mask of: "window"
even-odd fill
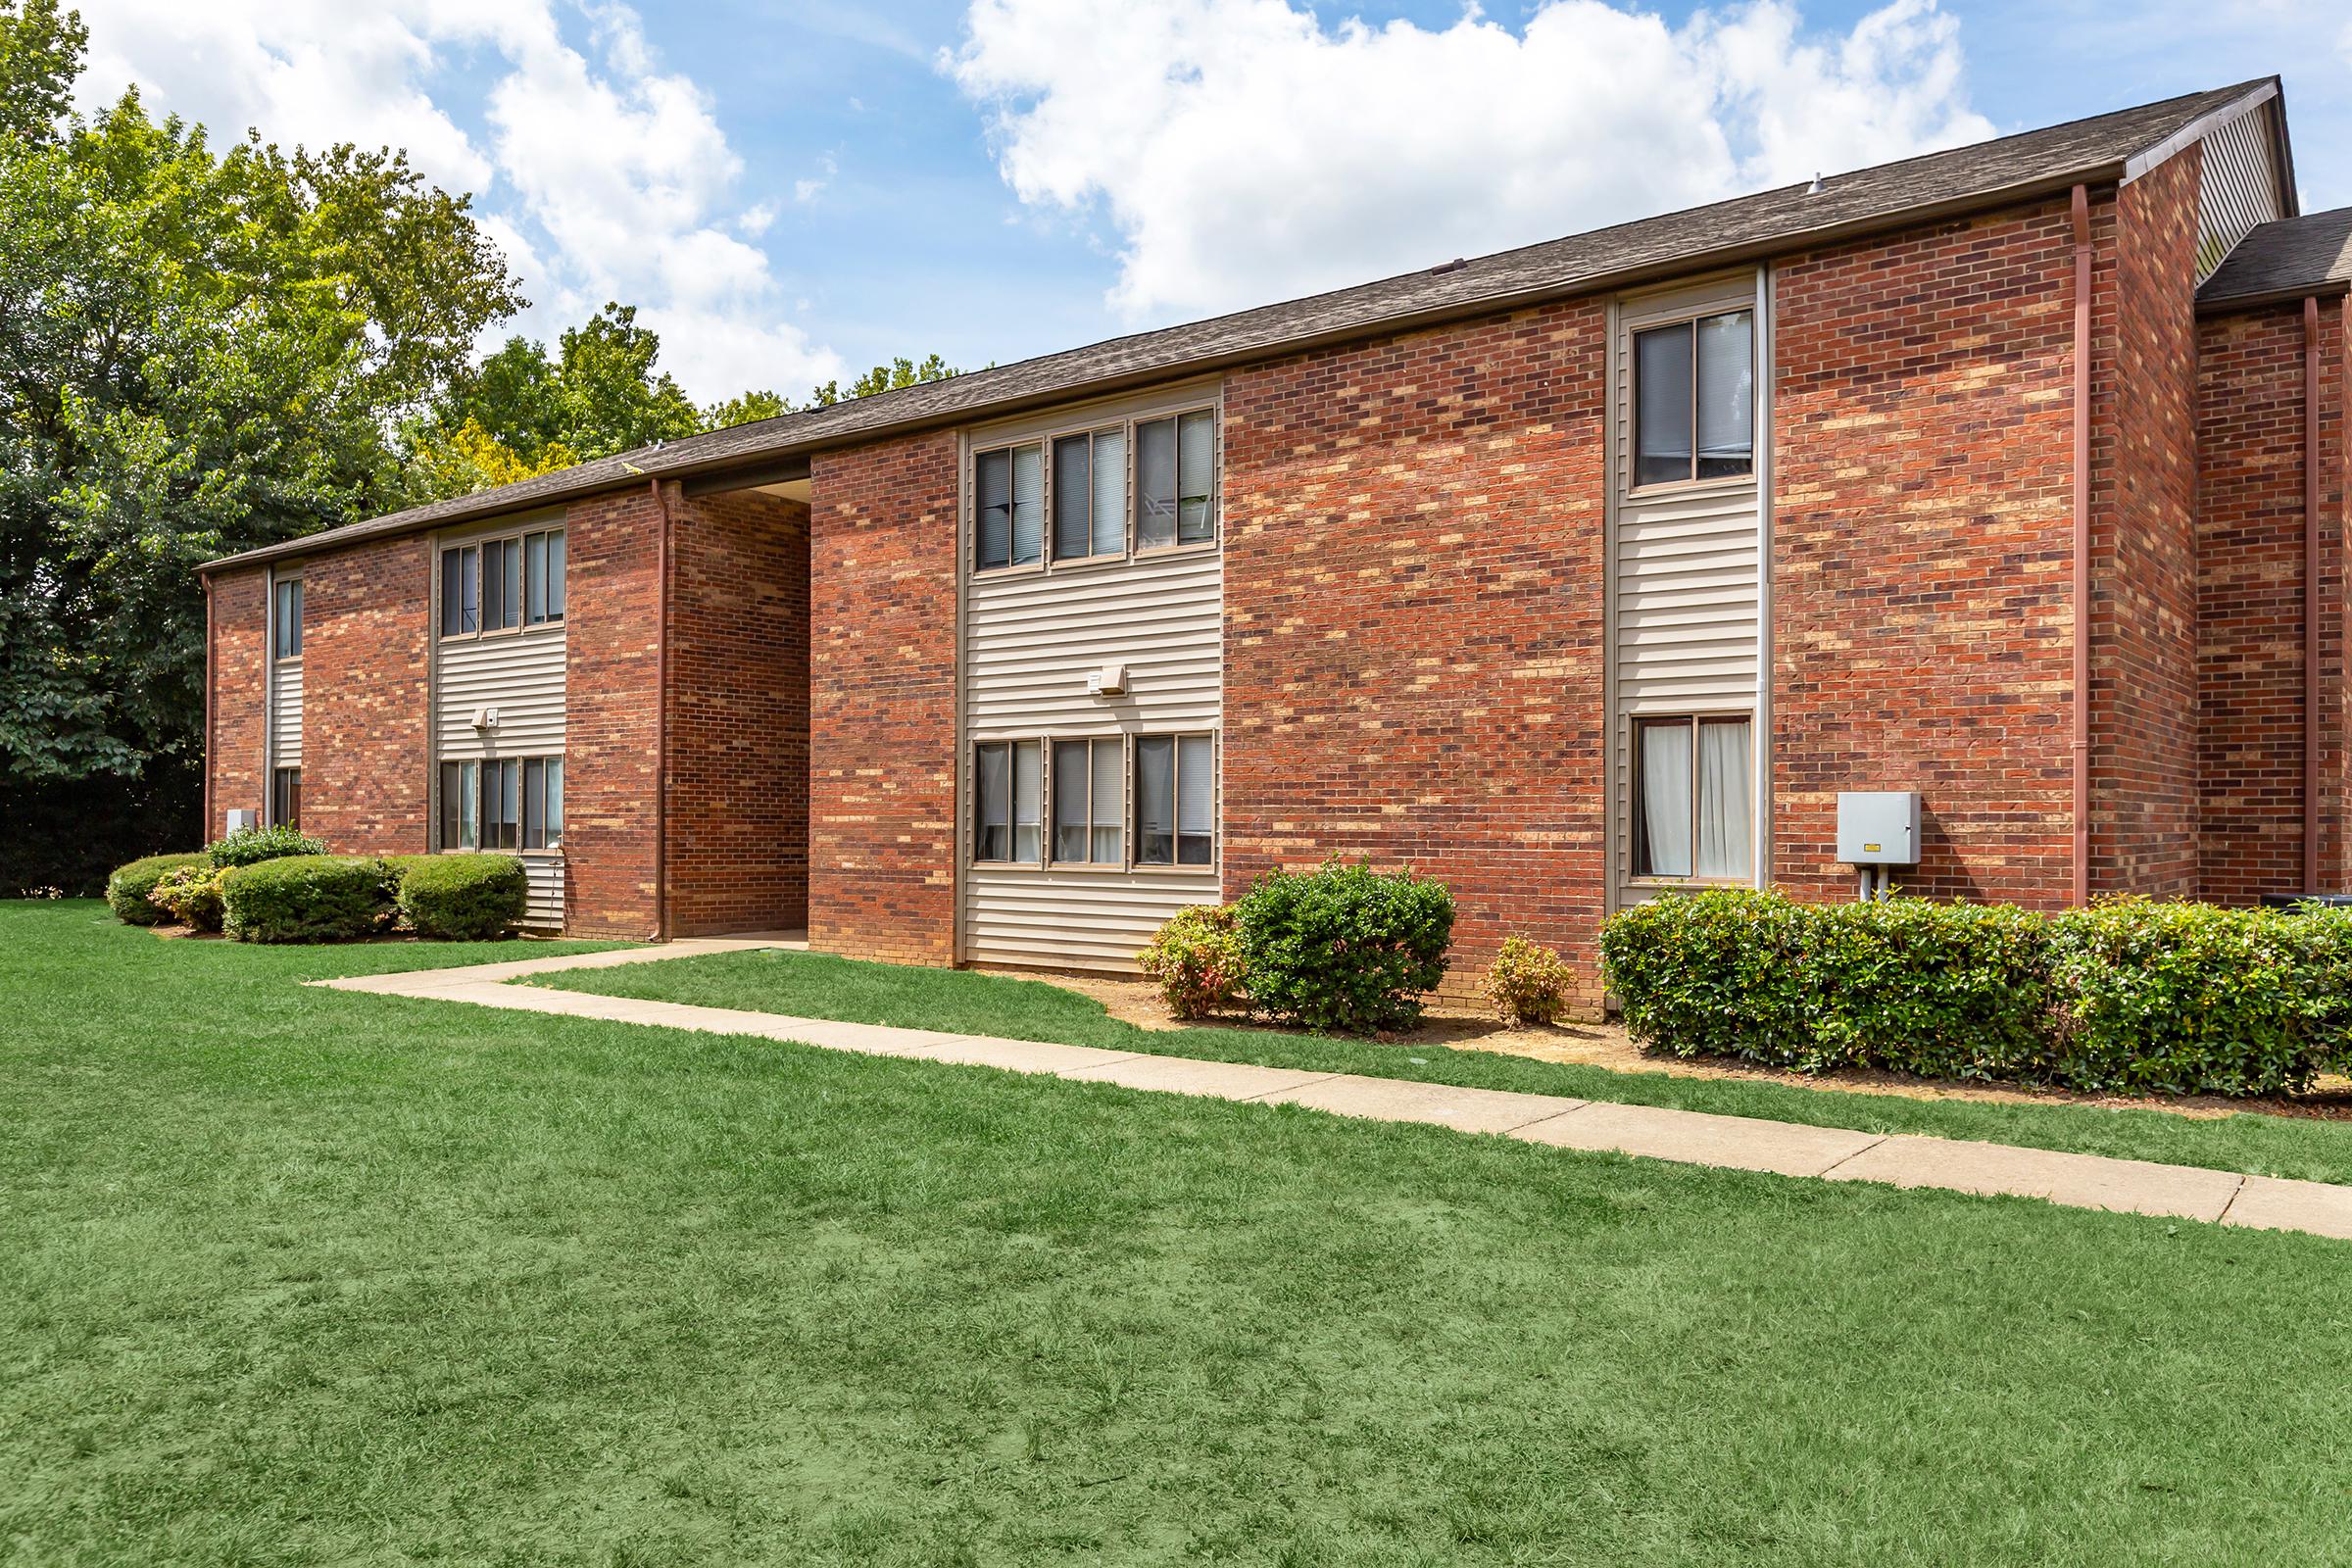
[[[1043,785],[1042,745],[1036,741],[980,743],[976,748],[975,766],[973,858],[976,861],[1038,864],[1042,857]]]
[[[564,529],[542,530],[447,548],[441,556],[441,636],[448,638],[560,622],[565,615],[565,549]]]
[[[1038,564],[1043,558],[1045,502],[1044,448],[1033,443],[980,454],[976,461],[976,493],[975,568],[985,570]]]
[[[1646,718],[1635,720],[1633,739],[1632,864],[1635,876],[1657,878],[1747,879],[1751,864],[1751,720],[1745,716]]]
[[[1128,433],[1123,425],[1056,438],[1053,444],[1052,489],[1054,521],[1053,554],[1056,561],[1124,554],[1127,547],[1126,458]]]
[[[301,775],[299,767],[281,767],[273,770],[271,784],[271,825],[299,827],[301,814]]]
[[[1207,541],[1215,537],[1214,415],[1204,409],[1174,417],[1145,421],[1137,424],[1137,547],[1146,550]]]
[[[563,760],[560,757],[443,762],[440,775],[440,848],[444,850],[552,850],[560,848],[563,834]]]
[[[1740,310],[1637,331],[1634,335],[1636,413],[1636,486],[1644,486],[1748,475],[1753,473],[1753,311]]]
[[[1123,742],[1117,738],[1055,741],[1053,745],[1053,810],[1054,826],[1053,858],[1056,862],[1120,865],[1124,857]]]
[[[1214,769],[1212,739],[1205,735],[1140,736],[1134,741],[1137,865],[1207,865],[1213,863]]]
[[[563,758],[523,760],[522,847],[527,850],[557,849],[561,847],[563,831]]]
[[[1213,543],[1217,536],[1217,415],[1211,408],[1136,421],[1055,434],[1049,439],[977,452],[973,459],[973,570],[983,572],[1064,562],[1104,560],[1142,551]]]
[[[275,582],[273,591],[272,645],[274,658],[282,660],[300,658],[302,653],[302,621],[303,584],[300,578],[281,578]]]

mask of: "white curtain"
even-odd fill
[[[1701,722],[1698,735],[1698,813],[1696,874],[1704,878],[1746,878],[1750,870],[1751,791],[1750,723],[1742,720]]]
[[[1002,745],[984,745],[978,749],[977,833],[976,858],[985,860],[1000,860],[1006,858],[1009,809],[1008,748]]]
[[[1122,748],[1117,740],[1095,741],[1092,748],[1093,858],[1096,862],[1118,864],[1122,857],[1124,795],[1122,787]]]
[[[1691,874],[1691,758],[1688,723],[1643,725],[1640,752],[1642,800],[1647,855],[1643,873],[1654,876],[1688,876]]]
[[[1043,790],[1042,749],[1038,742],[1022,742],[1013,746],[1013,808],[1014,838],[1012,858],[1023,863],[1037,863],[1041,860]]]
[[[1138,858],[1141,863],[1165,864],[1173,862],[1174,803],[1173,798],[1173,743],[1169,737],[1139,738],[1135,744],[1137,808],[1136,814],[1139,830]]]
[[[1093,450],[1093,551],[1097,554],[1115,554],[1126,550],[1126,454],[1127,440],[1124,427],[1095,432]]]

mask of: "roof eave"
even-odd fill
[[[2238,294],[2197,299],[2195,309],[2197,316],[2213,316],[2298,302],[2308,298],[2332,298],[2352,293],[2352,279],[2329,279],[2308,284]]]
[[[1214,354],[1204,355],[843,433],[738,452],[701,462],[648,464],[626,478],[608,475],[505,501],[495,491],[483,492],[480,503],[422,521],[349,535],[327,544],[313,535],[216,559],[197,566],[200,575],[343,548],[365,541],[467,524],[497,515],[562,505],[658,480],[705,477],[733,469],[771,468],[786,460],[991,419],[1305,352],[1750,262],[1756,262],[1905,228],[1993,211],[2067,191],[2077,185],[2107,186],[2124,179],[2129,160],[2110,160],[1943,200],[1625,268],[1617,268]]]

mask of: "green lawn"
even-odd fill
[[[76,903],[0,906],[6,1136],[0,1138],[0,1564],[1643,1563],[2318,1563],[2352,1560],[2343,1521],[2352,1404],[2328,1371],[2348,1329],[2352,1248],[2317,1239],[1619,1160],[1409,1126],[447,1004],[300,989],[302,977],[480,959],[484,948],[273,950],[154,939]]]
[[[1099,1004],[1058,986],[1001,974],[917,968],[769,950],[724,954],[610,970],[560,973],[532,982],[558,988],[810,1017],[892,1024],[1162,1054],[1680,1107],[1875,1132],[1930,1134],[2313,1180],[2352,1183],[2352,1122],[2254,1113],[2197,1119],[2162,1111],[2046,1103],[2021,1104],[1917,1100],[1780,1084],[1635,1073],[1423,1045],[1400,1046],[1261,1030],[1202,1029],[1148,1031],[1111,1019]]]

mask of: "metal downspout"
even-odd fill
[[[666,941],[669,929],[666,859],[666,808],[669,774],[667,710],[669,706],[668,666],[672,518],[669,504],[661,479],[655,478],[650,485],[660,513],[658,547],[656,684],[656,774],[654,798],[655,830],[654,866],[655,927],[652,940]]]
[[[2092,264],[2086,185],[2076,184],[2072,197],[2072,219],[2075,243],[2073,566],[2073,699],[2071,751],[2073,817],[2071,902],[2078,907],[2089,903],[2090,831],[2089,462]]]
[[[2320,421],[2319,303],[2315,296],[2304,299],[2303,592],[2303,892],[2321,892],[2320,795],[2320,611],[2319,572],[2321,553],[2319,507]]]

